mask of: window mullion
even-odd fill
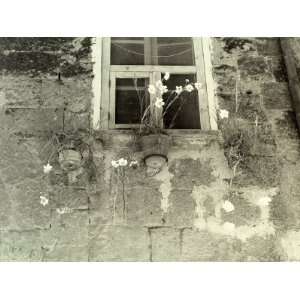
[[[145,65],[149,65],[153,64],[151,62],[152,53],[151,55],[151,38],[149,37],[145,37],[144,40],[144,63]]]
[[[152,37],[151,40],[151,54],[152,58],[151,63],[153,65],[158,65],[158,46],[157,39],[156,37]]]
[[[151,107],[153,108],[151,111],[152,116],[155,121],[155,124],[162,128],[163,128],[163,120],[162,116],[163,112],[163,108],[157,108],[155,105],[157,95],[151,95]],[[157,81],[161,80],[161,72],[152,72],[151,80],[153,85],[155,85]]]
[[[204,60],[203,53],[202,42],[201,38],[195,37],[194,36],[193,41],[195,57],[195,61],[197,69],[197,81],[202,83],[205,88],[205,91],[201,90],[202,91],[198,93],[199,101],[199,111],[200,117],[201,129],[205,130],[209,130],[210,128],[209,111],[208,106],[207,91],[205,74],[204,67]]]

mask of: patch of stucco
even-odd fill
[[[290,261],[300,261],[300,231],[288,231],[281,239],[281,244],[284,250],[287,255],[287,259]]]
[[[245,200],[249,202],[249,205],[253,205],[254,210],[256,206],[260,210],[260,214],[251,222],[245,222],[245,226],[233,221],[240,217],[243,218],[247,218],[247,212],[249,211],[238,210],[239,202],[235,203],[235,210],[237,214],[236,218],[233,218],[232,221],[222,218],[222,207],[225,196],[227,196],[229,189],[228,185],[220,181],[216,181],[208,187],[202,186],[195,186],[192,193],[192,197],[194,198],[196,205],[195,211],[196,213],[196,217],[194,223],[195,228],[201,230],[207,230],[213,233],[215,233],[232,236],[244,241],[253,236],[262,236],[271,235],[275,233],[275,229],[273,224],[269,219],[269,210],[268,201],[262,201],[262,199],[276,195],[278,189],[272,188],[266,191],[267,190],[260,190],[258,187],[246,188],[242,191]],[[204,204],[206,199],[211,196],[213,195],[215,210],[215,215],[206,216],[206,212],[207,210]]]
[[[167,213],[170,204],[169,203],[169,198],[171,191],[172,186],[171,184],[171,180],[174,176],[169,170],[167,165],[166,164],[158,174],[156,174],[154,178],[160,181],[159,191],[160,191],[162,196],[161,199],[161,208],[163,212],[163,213]]]

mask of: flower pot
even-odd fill
[[[72,171],[77,169],[81,166],[82,158],[82,157],[81,153],[75,150],[71,149],[65,149],[59,152],[59,162],[60,164],[62,169],[66,171]]]
[[[140,141],[144,159],[146,165],[152,168],[158,168],[162,166],[168,159],[168,152],[170,145],[171,140],[170,136],[163,134],[152,134],[150,135],[142,136]]]

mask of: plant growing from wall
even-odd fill
[[[198,89],[202,88],[201,83],[190,83],[188,79],[183,86],[176,86],[176,90],[169,91],[165,84],[170,79],[170,75],[167,71],[161,80],[156,81],[155,84],[149,84],[147,91],[150,98],[150,102],[145,108],[145,95],[143,98],[138,90],[136,79],[134,82],[142,113],[139,130],[140,144],[144,154],[144,160],[147,166],[153,169],[160,169],[168,159],[168,150],[171,143],[171,139],[168,135],[165,129],[173,128],[176,119],[189,98],[189,94]],[[178,106],[167,128],[164,125],[164,118],[169,111],[171,107],[175,105],[175,102]],[[168,98],[164,100],[163,96],[169,93]]]
[[[125,193],[125,188],[127,179],[127,175],[128,169],[132,168],[135,169],[138,167],[138,162],[135,160],[130,160],[130,161],[124,158],[120,158],[120,159],[111,161],[111,166],[113,167],[114,171],[114,172],[117,177],[118,182],[117,187],[121,186],[122,204],[122,214],[123,220],[127,220],[127,205]],[[114,198],[113,207],[113,220],[115,220],[116,206],[116,198]]]

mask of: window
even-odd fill
[[[100,128],[133,128],[138,126],[144,110],[151,98],[147,91],[147,87],[163,77],[165,72],[172,74],[166,84],[169,90],[174,90],[177,85],[184,85],[186,80],[203,83],[204,89],[199,91],[195,90],[187,95],[184,105],[179,102],[172,106],[164,116],[162,126],[171,129],[212,129],[209,113],[204,60],[201,38],[177,37],[115,37],[101,39],[101,44],[95,48],[101,58],[101,91],[96,92],[101,95],[100,104]],[[170,93],[166,93],[163,97],[167,107],[167,103],[172,100]],[[96,107],[94,104],[94,115],[97,115]],[[95,68],[100,68],[96,60]]]

